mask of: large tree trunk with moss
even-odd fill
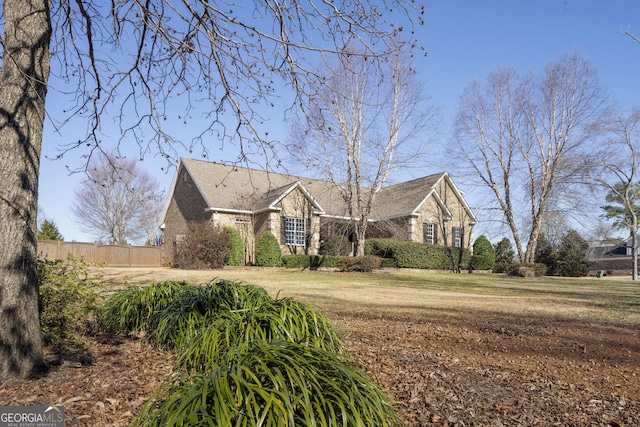
[[[45,110],[45,99],[50,67],[49,46],[51,35],[49,6],[47,0],[4,0],[4,47],[0,80],[0,181],[0,320],[0,381],[8,376],[27,375],[42,367],[42,343],[38,311],[37,261],[37,228],[36,221],[39,168]]]

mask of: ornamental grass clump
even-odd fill
[[[166,382],[145,406],[134,422],[133,426],[262,426],[266,427],[287,426],[401,426],[401,422],[392,409],[389,397],[373,382],[362,375],[340,354],[314,346],[284,340],[272,341],[255,340],[231,348],[221,359],[216,369],[184,379],[176,383]]]
[[[219,280],[203,286],[197,286],[179,295],[161,312],[157,313],[151,320],[147,338],[149,342],[158,347],[168,349],[180,349],[209,322],[213,322],[219,313],[234,310],[245,310],[271,299],[266,290],[260,287],[223,280]]]
[[[328,319],[304,303],[287,298],[279,299],[270,297],[264,288],[222,280],[200,286],[171,282],[152,285],[147,288],[131,288],[113,295],[105,305],[104,324],[123,332],[146,331],[146,340],[153,345],[177,351],[179,370],[166,380],[142,410],[132,425],[140,426],[314,426],[396,426],[403,425],[390,406],[390,398],[371,380],[360,374],[348,357],[337,332]]]
[[[221,312],[188,340],[188,343],[179,355],[178,363],[181,368],[191,372],[204,372],[216,369],[220,360],[232,348],[258,340],[267,341],[285,340],[317,347],[338,353],[342,353],[344,349],[339,336],[329,319],[306,304],[288,298],[264,301],[254,308]]]
[[[103,304],[100,319],[100,324],[106,331],[111,332],[125,333],[140,332],[148,330],[152,318],[162,312],[169,306],[174,303],[179,294],[194,290],[195,286],[182,281],[166,281],[149,285],[145,287],[131,286],[124,290],[119,291],[110,296]]]

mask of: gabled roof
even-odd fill
[[[301,183],[300,181],[296,181],[295,183],[278,188],[268,190],[265,194],[263,200],[258,200],[256,207],[257,212],[265,210],[276,209],[276,205],[292,192],[296,189],[299,189],[311,203],[319,214],[323,214],[325,213],[321,206],[317,201]]]
[[[349,216],[346,205],[338,187],[330,182],[309,178],[192,159],[182,158],[170,189],[163,219],[176,186],[177,179],[185,172],[189,174],[210,210],[244,212],[254,212],[272,209],[288,194],[295,189],[300,189],[311,202],[318,213],[322,215],[343,218]],[[395,185],[391,185],[380,190],[370,219],[380,219],[414,215],[423,203],[430,197],[434,197],[447,216],[452,216],[436,188],[443,179],[447,180],[467,212],[468,217],[475,223],[475,217],[446,172],[442,172]]]

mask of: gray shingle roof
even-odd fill
[[[182,163],[201,193],[209,207],[228,210],[261,210],[267,208],[294,185],[299,185],[315,199],[318,209],[332,216],[348,217],[347,207],[336,186],[330,182],[309,178],[192,159],[183,158]],[[388,218],[409,215],[417,209],[426,198],[430,196],[436,184],[442,179],[448,178],[445,172],[382,188],[378,196],[372,214],[372,219]]]

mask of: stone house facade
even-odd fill
[[[320,180],[192,159],[181,159],[173,179],[163,212],[162,224],[166,261],[170,265],[174,247],[180,242],[189,221],[210,221],[215,225],[235,227],[240,233],[245,245],[245,262],[252,265],[255,260],[255,243],[261,234],[270,230],[280,243],[283,254],[317,254],[323,242],[335,235],[349,236],[352,221],[343,200],[334,184]],[[447,246],[471,248],[473,226],[478,222],[461,194],[447,173],[443,172],[383,188],[378,194],[371,213],[368,237],[387,237]]]

